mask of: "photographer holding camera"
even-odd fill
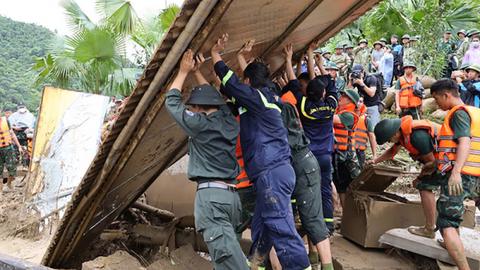
[[[397,82],[395,88],[396,90],[395,95],[396,113],[401,117],[407,115],[411,115],[414,120],[421,120],[421,109],[422,101],[424,94],[424,89],[421,83],[418,78],[415,74],[416,68],[415,64],[407,62],[403,65],[404,72],[404,76],[400,77]]]
[[[366,74],[362,65],[358,64],[355,64],[352,69],[352,72],[349,77],[349,87],[355,87],[358,91],[359,95],[363,97],[365,106],[367,107],[367,113],[371,120],[373,127],[380,121],[380,115],[379,106],[381,103],[381,93],[382,89],[377,89],[380,83],[378,79],[375,75],[371,74]]]

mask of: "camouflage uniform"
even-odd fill
[[[406,63],[411,63],[418,64],[417,61],[417,53],[416,49],[411,46],[407,46],[409,47],[404,48],[403,62]]]
[[[354,59],[353,64],[359,64],[363,66],[364,68],[364,70],[368,71],[369,70],[370,58],[370,51],[367,47],[365,48],[357,47],[353,49]]]
[[[344,53],[343,53],[339,55],[337,54],[333,54],[330,59],[330,61],[336,64],[339,68],[339,72],[340,76],[345,76],[345,73],[347,73],[343,71],[346,69],[342,67],[346,66],[350,66],[351,63],[349,62],[351,61],[348,55]]]
[[[0,150],[0,164],[1,172],[3,173],[5,166],[7,169],[10,177],[11,176],[16,176],[17,165],[17,161],[15,157],[15,150],[13,145],[7,145],[9,146],[1,147]]]
[[[439,198],[437,201],[437,210],[438,214],[437,221],[437,228],[441,229],[450,227],[457,228],[460,226],[464,212],[464,206],[463,201],[467,198],[478,199],[479,194],[478,193],[479,184],[480,179],[477,177],[461,174],[464,193],[459,196],[452,196],[448,194],[448,180],[451,174],[450,172],[444,175],[438,174],[438,179],[440,183],[441,193]]]

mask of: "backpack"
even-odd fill
[[[381,72],[376,72],[378,73],[372,73],[367,75],[367,77],[370,76],[374,76],[377,80],[376,90],[376,94],[378,95],[380,100],[382,100],[385,98],[386,94],[383,75]]]

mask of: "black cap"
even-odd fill
[[[226,104],[224,100],[220,94],[214,87],[210,85],[205,84],[203,85],[197,86],[192,89],[191,94],[189,98],[186,103],[188,105],[222,105]]]

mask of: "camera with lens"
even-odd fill
[[[357,79],[361,79],[362,72],[360,71],[353,71],[351,74],[351,79],[353,80]]]

